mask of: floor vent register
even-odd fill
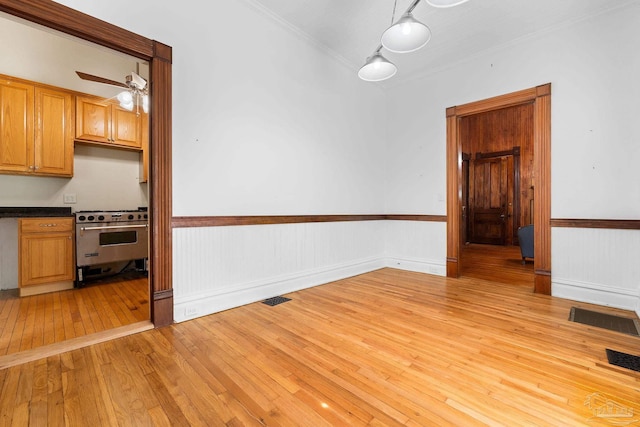
[[[280,296],[276,296],[276,297],[269,298],[263,301],[262,302],[262,303],[270,306],[274,306],[291,300],[292,299]]]

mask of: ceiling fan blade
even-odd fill
[[[111,85],[126,88],[128,88],[127,84],[120,82],[93,75],[78,71],[75,72],[81,79]]]

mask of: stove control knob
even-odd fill
[[[85,221],[86,219],[87,218],[83,215],[82,215],[78,217],[78,220],[81,221]]]
[[[102,221],[106,218],[102,215],[100,215],[98,218],[98,220]]]
[[[128,214],[128,219],[130,220],[134,219],[134,215],[130,214],[129,216]]]
[[[144,219],[148,219],[148,215],[146,214],[144,214]]]
[[[88,220],[91,221],[92,221],[96,218],[92,215],[90,215],[89,217],[88,215]]]

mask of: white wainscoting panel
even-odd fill
[[[178,322],[254,302],[278,295],[371,271],[384,267],[384,221],[342,222],[210,227],[202,228],[177,228],[173,230],[173,250],[174,318]]]
[[[445,222],[405,221],[385,221],[385,251],[386,263],[388,267],[437,275],[446,277],[446,251],[447,239]]]
[[[552,295],[559,297],[636,311],[640,315],[640,230],[585,229],[577,228],[552,228]]]

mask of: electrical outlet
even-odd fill
[[[74,204],[77,202],[76,195],[75,193],[67,193],[63,195],[63,202],[66,204]]]
[[[196,316],[198,312],[197,308],[193,307],[190,307],[185,309],[185,316],[187,317],[191,317]]]

